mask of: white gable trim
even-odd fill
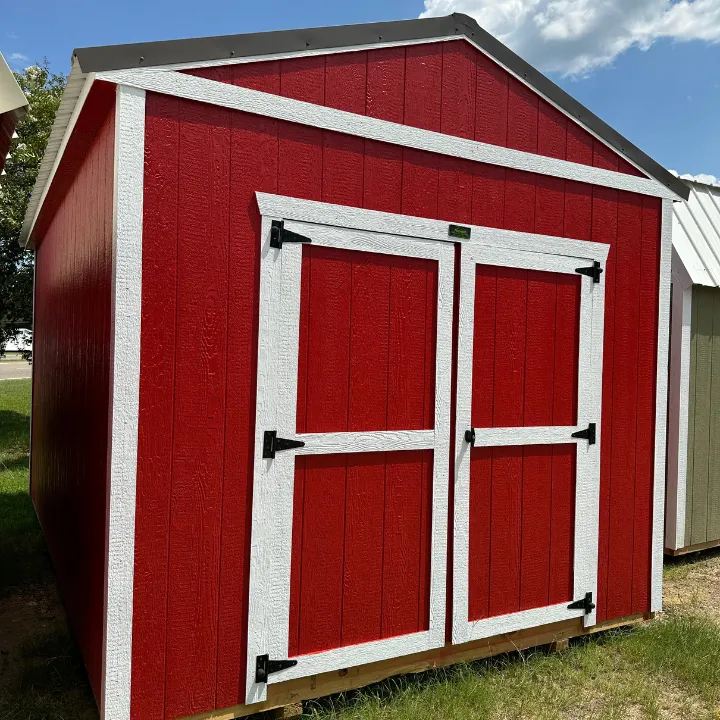
[[[294,123],[438,154],[479,162],[652,196],[666,198],[676,198],[675,194],[656,180],[638,177],[479,142],[356,114],[284,97],[179,73],[153,70],[122,70],[98,73],[98,79],[214,105]]]

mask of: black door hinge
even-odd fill
[[[297,665],[297,660],[270,660],[268,654],[257,656],[256,661],[255,683],[267,683],[269,675]]]
[[[569,610],[583,609],[586,615],[591,613],[596,607],[593,601],[593,592],[589,592],[585,594],[583,599],[571,603],[567,606]]]
[[[465,431],[464,436],[465,442],[474,447],[476,437],[474,428]]]
[[[280,220],[273,220],[271,226],[271,232],[270,247],[281,249],[284,242],[303,243],[312,243],[311,238],[299,234],[291,231],[284,228],[284,221]]]
[[[584,439],[588,440],[588,445],[594,445],[596,442],[596,423],[589,423],[588,428],[584,430],[582,430],[572,433],[571,437],[579,439]]]
[[[603,270],[599,261],[595,261],[591,267],[576,268],[575,271],[576,273],[588,276],[592,278],[594,283],[600,283],[600,276]]]
[[[276,452],[305,446],[304,441],[293,440],[277,437],[277,431],[265,431],[264,435],[263,450],[263,459],[274,458]]]

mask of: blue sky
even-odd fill
[[[720,0],[562,0],[425,0],[364,0],[360,2],[334,2],[330,0],[265,0],[262,4],[221,0],[205,4],[183,0],[127,0],[121,4],[84,0],[27,0],[4,6],[0,50],[12,66],[19,69],[46,56],[53,70],[67,72],[72,49],[78,47],[174,38],[410,18],[424,14],[441,15],[455,10],[474,15],[480,23],[561,84],[566,90],[665,166],[683,173],[720,175],[720,145],[718,129],[720,106],[720,44],[714,44],[720,37]]]

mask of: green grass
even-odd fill
[[[720,697],[720,624],[701,617],[673,614],[629,631],[614,631],[574,641],[568,651],[557,654],[536,650],[388,680],[361,690],[306,703],[305,715],[320,720],[412,720],[428,718],[447,720],[546,720],[587,719],[610,720],[676,718],[684,720],[718,720]],[[27,491],[30,380],[0,382],[0,634],[1,648],[3,612],[35,602],[47,607],[42,628],[27,628],[27,639],[16,648],[13,666],[7,665],[0,653],[0,720],[95,720],[97,716],[80,655],[67,629],[54,592],[52,571]],[[698,560],[686,558],[667,565],[665,578],[678,582],[687,581]]]
[[[97,714],[81,657],[69,631],[55,591],[52,569],[28,492],[30,380],[8,380],[0,382],[0,649],[0,720],[96,720]]]
[[[0,566],[2,570],[0,585],[0,596],[19,587],[47,581],[51,578],[51,569],[38,523],[28,493],[30,389],[30,380],[7,380],[0,382]]]
[[[667,716],[668,710],[682,711],[683,718],[716,719],[720,690],[720,627],[709,621],[677,616],[648,624],[630,631],[614,631],[574,642],[566,653],[550,654],[540,650],[497,658],[457,667],[391,679],[357,692],[337,695],[310,703],[305,713],[321,720],[410,720],[414,718],[442,718],[447,720],[525,718],[548,720],[567,718],[658,718]]]

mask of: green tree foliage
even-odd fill
[[[29,107],[25,117],[16,128],[17,138],[12,141],[9,156],[5,164],[5,173],[0,178],[0,358],[4,352],[7,343],[16,337],[19,330],[31,328],[34,254],[22,249],[18,243],[26,209],[35,181],[66,81],[64,76],[51,73],[46,62],[42,66],[36,65],[26,68],[24,72],[15,74],[16,79],[28,99]]]

